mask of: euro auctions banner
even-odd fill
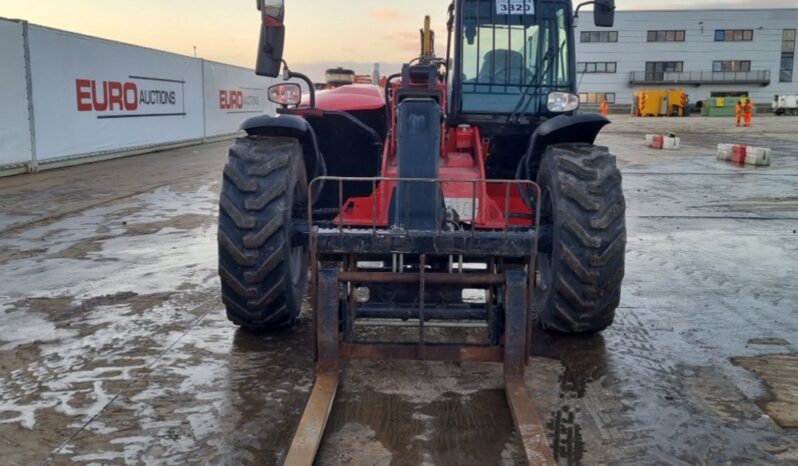
[[[122,81],[99,81],[92,79],[75,79],[77,102],[77,111],[82,112],[94,112],[98,119],[178,116],[186,116],[184,88],[186,81],[161,77],[150,77],[129,75]]]
[[[81,155],[199,139],[204,137],[202,75],[202,61],[192,58],[37,26],[30,26],[29,35],[37,157],[38,161]]]
[[[237,131],[244,120],[252,116],[265,113],[274,114],[275,110],[275,105],[268,101],[267,89],[275,80],[257,76],[252,70],[204,60],[203,67],[206,135],[209,137],[233,133]]]
[[[19,22],[0,20],[0,166],[19,164],[32,161],[30,133],[23,37],[23,25]]]

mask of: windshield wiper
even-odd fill
[[[557,48],[553,46],[550,46],[544,55],[542,62],[546,67],[543,72],[538,74],[538,79],[534,82],[527,84],[523,90],[520,98],[513,111],[508,119],[508,123],[516,122],[520,122],[521,115],[525,113],[532,101],[532,99],[526,101],[531,89],[541,86],[544,78],[548,73],[552,63],[554,62],[553,57],[556,56]]]

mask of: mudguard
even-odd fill
[[[280,115],[276,116],[260,115],[246,119],[240,127],[250,135],[256,135],[286,137],[292,137],[298,139],[302,145],[308,181],[312,180],[319,176],[325,176],[327,172],[324,160],[318,144],[315,132],[311,126],[305,119],[295,115]]]
[[[524,179],[531,179],[547,147],[554,144],[565,143],[582,143],[593,144],[598,134],[610,121],[602,115],[594,113],[571,115],[560,115],[550,119],[541,124],[531,136],[526,154],[522,159],[519,165],[517,176]]]

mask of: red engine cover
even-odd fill
[[[322,110],[348,111],[363,110],[372,110],[381,108],[385,106],[385,100],[383,92],[379,87],[371,85],[346,85],[334,89],[319,91],[316,92],[316,107]]]

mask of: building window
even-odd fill
[[[721,97],[738,99],[741,97],[748,97],[749,93],[746,91],[719,91],[715,92],[711,92],[710,95],[711,98]]]
[[[723,60],[721,61],[713,61],[713,72],[741,71],[751,71],[751,61],[731,60]]]
[[[785,29],[783,32],[782,51],[787,53],[794,52],[796,39],[796,29]]]
[[[749,41],[753,40],[753,30],[715,30],[715,41]]]
[[[583,31],[580,35],[580,42],[618,42],[618,31]]]
[[[781,64],[780,75],[779,81],[787,83],[793,82],[793,74],[794,54],[782,54]]]
[[[617,69],[617,62],[577,62],[576,67],[577,73],[616,73]]]
[[[793,82],[793,70],[795,58],[794,54],[795,50],[796,34],[796,29],[784,29],[783,34],[781,60],[779,79],[780,82]]]
[[[605,99],[611,104],[615,104],[615,93],[595,92],[587,92],[583,93],[579,93],[580,103],[591,104],[601,104]]]
[[[647,36],[647,42],[681,42],[685,41],[685,30],[660,30],[658,31],[648,31]]]
[[[683,62],[646,62],[646,80],[651,81],[660,81],[664,80],[664,74],[668,72],[683,72]]]

